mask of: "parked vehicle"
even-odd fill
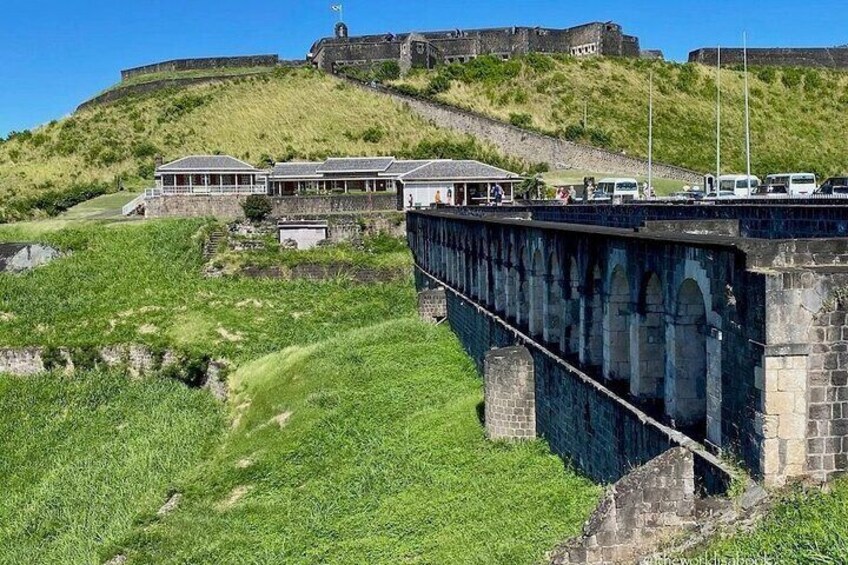
[[[780,174],[774,174],[767,176],[765,185],[775,187],[784,187],[787,195],[795,197],[800,196],[808,196],[812,194],[816,191],[816,179],[814,174],[810,173],[782,173]]]
[[[603,200],[610,199],[617,202],[632,201],[640,198],[639,187],[637,180],[632,178],[604,178],[599,181],[593,196],[593,200]]]
[[[789,190],[786,185],[780,184],[773,184],[767,183],[759,186],[752,191],[751,198],[759,198],[763,197],[768,198],[790,198]]]
[[[736,197],[746,198],[750,196],[754,189],[756,189],[761,183],[759,178],[753,175],[749,177],[745,175],[723,175],[719,177],[719,192],[728,191],[733,191]]]
[[[816,191],[815,194],[824,195],[848,195],[848,177],[844,176],[838,177],[831,177],[825,180]]]

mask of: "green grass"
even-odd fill
[[[487,442],[476,413],[482,398],[481,384],[471,363],[447,328],[429,326],[410,318],[380,324],[305,347],[294,347],[247,364],[229,379],[238,392],[231,402],[237,416],[232,432],[214,456],[178,486],[186,495],[181,509],[163,519],[153,518],[114,549],[138,563],[536,563],[561,540],[576,534],[597,501],[600,490],[571,471],[540,440],[523,446]],[[273,419],[287,413],[282,425]]]
[[[412,261],[405,239],[382,234],[366,237],[359,243],[355,244],[346,242],[324,247],[317,247],[307,250],[282,249],[276,236],[267,236],[257,240],[264,246],[260,249],[254,249],[247,251],[231,251],[227,245],[210,260],[213,265],[224,267],[225,272],[232,273],[246,266],[267,267],[277,266],[291,268],[299,265],[310,264],[371,268],[397,272],[406,270],[411,273]]]
[[[418,71],[393,84],[428,94],[440,101],[506,121],[520,119],[533,129],[639,156],[647,157],[648,95],[649,75],[654,74],[654,159],[704,172],[715,170],[715,69],[696,65],[622,58],[586,59],[533,55],[505,62],[484,56],[464,65],[450,65],[431,72]],[[750,72],[751,101],[752,165],[755,175],[797,170],[815,172],[821,177],[845,172],[844,149],[834,141],[848,136],[848,117],[844,111],[847,100],[848,73],[821,69],[754,69]],[[743,74],[735,69],[721,70],[723,104],[722,123],[723,171],[745,171]],[[588,104],[588,128],[582,128],[584,104]]]
[[[22,379],[0,376],[0,436],[2,440],[0,475],[0,563],[49,563],[100,564],[105,560],[101,551],[130,533],[138,518],[159,508],[164,503],[170,487],[208,455],[224,431],[224,413],[205,391],[189,390],[177,382],[159,379],[133,380],[107,373],[90,373],[68,378],[52,374]]]
[[[208,279],[201,275],[202,261],[198,233],[207,223],[201,220],[173,220],[154,222],[91,222],[71,227],[37,223],[0,226],[0,241],[38,240],[50,243],[70,252],[68,256],[22,276],[0,275],[0,344],[11,346],[35,345],[74,346],[137,343],[168,347],[175,345],[199,353],[225,356],[237,362],[295,344],[306,344],[349,329],[413,312],[414,293],[409,280],[370,286],[340,281],[317,284],[300,281],[288,282],[234,278]]]
[[[794,489],[783,495],[782,499],[764,521],[751,533],[737,535],[728,539],[718,540],[701,552],[703,556],[729,559],[734,557],[747,558],[767,558],[769,563],[782,564],[812,563],[827,564],[844,564],[848,551],[848,481],[839,478],[832,486],[831,492],[827,493]]]
[[[321,160],[329,156],[388,155],[421,158],[451,157],[476,158],[519,171],[525,166],[519,161],[505,159],[494,149],[467,136],[441,130],[416,115],[402,105],[310,69],[279,70],[256,77],[243,77],[218,83],[178,89],[167,89],[84,110],[0,143],[0,222],[54,215],[66,194],[89,188],[110,192],[122,184],[131,192],[152,186],[155,155],[161,155],[167,161],[191,154],[228,154],[265,168],[268,160],[281,161],[295,159]]]

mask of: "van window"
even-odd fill
[[[735,185],[733,180],[722,180],[720,183],[720,190],[725,191],[733,191],[735,187]]]
[[[614,191],[614,184],[612,183],[599,183],[597,189],[598,190],[606,194],[612,194]]]
[[[636,191],[638,188],[636,183],[630,182],[620,182],[616,184],[619,191]]]
[[[748,179],[742,179],[737,181],[736,182],[736,189],[744,189],[748,188]],[[750,187],[755,189],[758,185],[757,179],[750,179]]]
[[[815,178],[812,176],[803,175],[805,176],[798,176],[792,177],[792,183],[794,184],[815,185]]]

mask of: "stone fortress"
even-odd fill
[[[328,72],[335,72],[344,67],[368,67],[385,62],[397,62],[403,73],[414,67],[429,69],[443,63],[463,63],[482,55],[491,55],[505,59],[530,53],[565,54],[577,57],[604,56],[639,57],[641,54],[638,37],[623,34],[621,25],[611,22],[594,22],[566,29],[514,27],[393,34],[384,34],[349,37],[347,25],[341,22],[336,25],[334,37],[321,39],[313,45],[307,57],[314,66]]]
[[[837,47],[811,48],[748,48],[748,64],[754,66],[771,66],[823,68],[844,69],[848,68],[848,45]],[[688,62],[714,66],[718,63],[718,48],[701,48],[690,52]],[[721,48],[721,54],[722,66],[742,66],[744,53],[742,48]]]
[[[121,70],[122,81],[145,75],[172,72],[231,68],[312,66],[334,74],[345,67],[370,68],[386,62],[396,62],[403,73],[414,68],[433,68],[439,64],[464,63],[483,55],[490,55],[506,59],[532,53],[569,55],[576,57],[621,57],[663,59],[662,51],[655,49],[642,50],[638,37],[624,33],[620,24],[611,21],[588,23],[564,29],[519,26],[481,29],[377,34],[373,35],[351,36],[347,25],[341,21],[336,24],[333,36],[316,40],[303,60],[285,60],[274,54],[176,59]],[[794,66],[801,67],[848,68],[848,45],[834,47],[810,48],[748,48],[749,63],[754,66]],[[688,62],[713,65],[717,63],[717,48],[705,47],[690,51]],[[742,64],[742,48],[723,48],[721,64],[729,66]]]

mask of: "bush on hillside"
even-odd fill
[[[533,120],[531,115],[527,113],[511,113],[509,116],[509,120],[510,124],[516,127],[527,129],[532,127]]]
[[[760,69],[756,72],[756,76],[763,82],[768,84],[772,84],[775,82],[777,74],[775,67],[768,66]]]
[[[272,206],[268,197],[263,195],[255,194],[247,197],[241,205],[246,218],[251,222],[258,223],[266,219],[272,211]]]
[[[423,93],[428,96],[433,96],[449,90],[451,86],[451,80],[446,76],[442,74],[436,74],[429,81]]]
[[[395,61],[387,61],[380,64],[375,70],[373,74],[375,80],[379,82],[384,82],[399,79],[401,74],[400,65]]]

